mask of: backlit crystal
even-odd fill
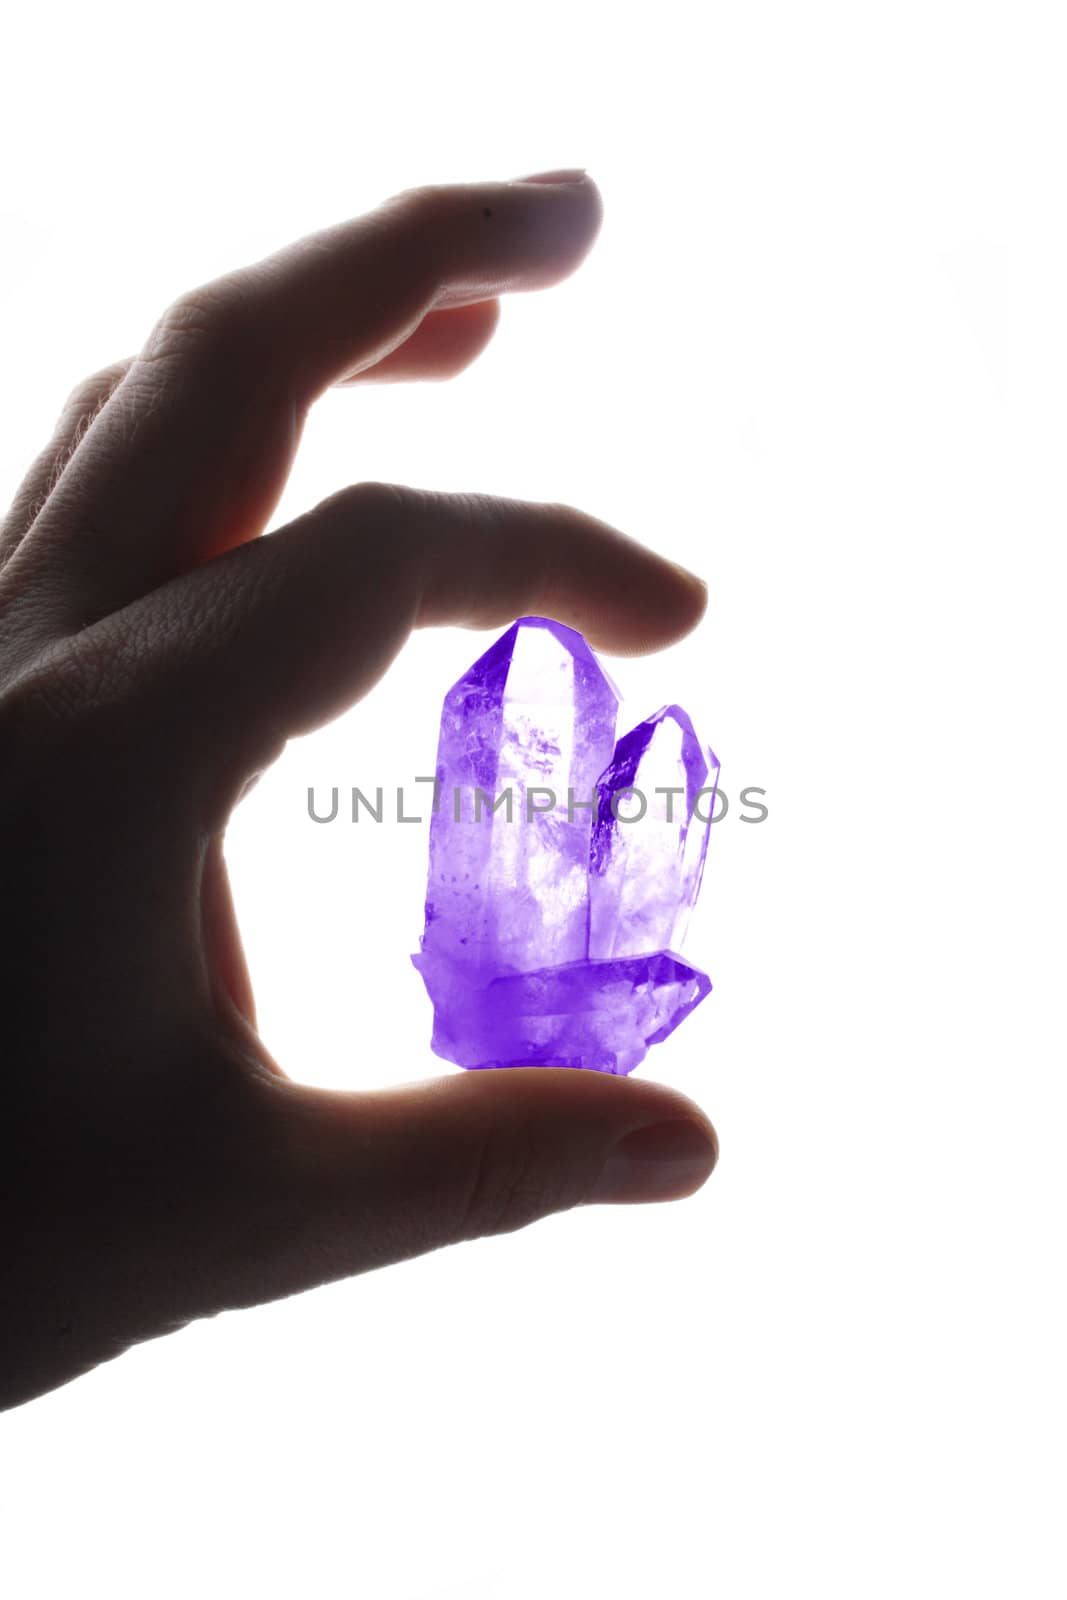
[[[700,885],[718,765],[679,706],[666,707],[614,743],[619,696],[580,634],[553,621],[531,617],[518,620],[446,694],[441,718],[424,933],[415,963],[434,1005],[433,1050],[464,1068],[555,1065],[626,1074],[706,996],[711,982],[676,953]],[[624,793],[645,804],[645,815],[628,822]]]

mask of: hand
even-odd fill
[[[290,1081],[260,1042],[221,850],[228,815],[248,784],[294,737],[327,722],[372,687],[415,626],[501,627],[520,614],[542,613],[581,629],[595,646],[626,653],[657,648],[694,627],[705,605],[702,584],[614,530],[571,508],[360,482],[262,539],[313,399],[334,383],[447,377],[467,366],[493,334],[501,293],[549,287],[579,264],[599,228],[600,198],[593,183],[550,179],[409,189],[365,215],[184,295],[163,313],[139,354],[79,386],[13,504],[0,536],[0,892],[6,936],[0,978],[4,1073],[0,1144],[0,1406],[22,1402],[147,1339],[224,1309],[252,1305],[459,1240],[506,1231],[581,1202],[673,1199],[696,1190],[715,1164],[715,1132],[693,1102],[655,1083],[549,1068],[455,1073],[387,1092],[332,1093]]]

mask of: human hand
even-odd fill
[[[689,631],[704,610],[703,586],[671,564],[574,508],[360,482],[262,539],[314,398],[336,383],[451,377],[480,353],[498,321],[500,293],[546,288],[576,268],[598,232],[601,200],[592,182],[531,180],[406,190],[369,213],[184,295],[163,313],[139,354],[76,389],[0,531],[0,896],[7,936],[0,981],[4,1049],[0,1298],[0,1406],[19,1404],[141,1341],[225,1309],[252,1305],[466,1238],[507,1231],[577,1203],[680,1198],[702,1184],[716,1160],[713,1128],[691,1100],[651,1082],[543,1067],[451,1074],[389,1091],[329,1092],[289,1080],[259,1040],[220,844],[231,808],[287,742],[336,716],[377,682],[413,627],[448,624],[487,629],[536,612],[579,628],[596,647],[628,653],[656,648]]]

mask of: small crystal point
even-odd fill
[[[686,713],[675,704],[663,708],[620,738],[609,766],[599,779],[597,816],[593,834],[590,873],[590,957],[598,959],[681,947],[702,877],[720,763],[700,742]]]

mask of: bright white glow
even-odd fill
[[[278,520],[360,477],[571,502],[649,541],[710,579],[710,612],[702,630],[665,656],[612,664],[626,719],[679,699],[720,757],[729,814],[717,825],[687,948],[716,991],[647,1067],[704,1102],[721,1132],[721,1167],[697,1198],[676,1207],[589,1210],[176,1335],[0,1420],[0,1581],[14,1600],[75,1594],[483,1600],[1050,1595],[1063,1593],[1065,1095],[1062,1070],[1062,643],[1067,253],[1062,222],[1065,107],[1056,7],[907,0],[891,7],[828,3],[489,6],[128,6],[102,1],[13,13],[4,43],[0,444],[5,492],[23,470],[76,378],[135,348],[159,309],[180,290],[409,186],[586,164],[604,192],[606,223],[593,255],[564,286],[507,302],[492,348],[454,385],[336,392],[314,414]],[[408,959],[421,927],[426,828],[346,819],[349,786],[394,788],[432,770],[440,697],[489,637],[450,632],[416,638],[375,694],[326,731],[294,744],[241,808],[228,850],[268,1046],[295,1076],[365,1086],[447,1071],[428,1054],[429,1005]],[[308,820],[307,785],[343,790],[337,823]],[[742,822],[745,785],[766,789],[767,823]],[[975,754],[993,751],[996,782],[975,785]]]

